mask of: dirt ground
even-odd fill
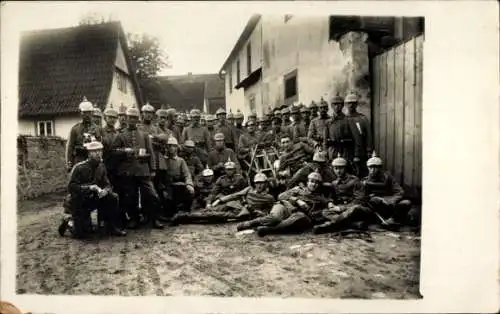
[[[366,238],[340,238],[330,235],[314,235],[310,233],[293,236],[271,236],[260,238],[254,234],[236,234],[234,224],[218,225],[187,225],[159,230],[139,230],[130,232],[126,238],[101,238],[84,242],[60,237],[56,232],[62,213],[59,194],[41,199],[19,202],[18,210],[17,293],[42,294],[89,295],[173,295],[244,296],[249,297],[270,296],[293,297],[360,298],[392,298],[401,299],[418,298],[420,247],[420,236],[410,232],[377,232]]]

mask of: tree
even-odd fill
[[[88,12],[79,19],[78,25],[88,25],[106,23],[111,21],[111,15],[107,20],[101,13],[95,12]]]
[[[135,66],[137,76],[140,80],[156,76],[162,69],[170,67],[168,56],[160,46],[159,40],[155,37],[145,34],[140,35],[127,33],[130,56]]]

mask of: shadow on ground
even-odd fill
[[[338,238],[331,235],[315,236],[309,233],[295,236],[272,236],[260,238],[253,234],[235,234],[235,224],[217,225],[188,225],[168,228],[164,230],[139,230],[131,233],[125,238],[107,238],[85,242],[59,237],[56,229],[62,214],[60,203],[61,195],[30,201],[18,202],[17,293],[42,294],[91,295],[171,295],[175,296],[192,295],[257,297],[262,296],[342,298],[390,298],[401,299],[418,298],[420,247],[420,238],[412,232],[397,233],[385,232],[373,233],[367,238]]]

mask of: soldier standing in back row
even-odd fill
[[[353,161],[355,169],[355,174],[360,178],[367,174],[365,163],[370,152],[373,151],[373,144],[371,128],[368,118],[364,115],[358,112],[357,113],[358,99],[356,94],[352,93],[347,95],[344,102],[347,108],[348,112],[347,118],[350,123],[354,142],[354,156]]]
[[[93,122],[92,117],[94,110],[93,105],[84,96],[82,103],[80,103],[79,108],[81,113],[82,121],[72,127],[69,134],[66,149],[66,161],[68,173],[75,164],[86,159],[87,157],[87,152],[83,145],[85,143],[91,142],[93,138],[98,141],[102,141],[101,129]]]
[[[209,114],[208,116],[207,114],[206,121],[207,125],[206,127],[209,133],[211,142],[211,147],[214,147],[215,143],[214,138],[214,136],[217,132],[215,128],[216,120],[216,119],[215,115]]]
[[[235,126],[236,140],[235,145],[236,143],[236,149],[238,146],[239,140],[241,136],[245,133],[245,129],[243,126],[244,116],[242,112],[238,109],[234,116],[235,122]]]
[[[310,111],[310,119],[311,121],[318,117],[318,107],[315,101],[313,100],[310,105],[309,107]]]
[[[118,112],[111,106],[104,111],[104,117],[106,124],[102,129],[103,158],[104,163],[107,171],[108,177],[112,185],[116,192],[118,192],[118,182],[116,176],[116,161],[113,159],[114,155],[112,146],[114,139],[118,132],[115,128],[116,120],[117,122]]]
[[[318,146],[322,146],[324,141],[325,130],[327,125],[329,122],[330,118],[328,115],[328,103],[321,101],[319,108],[319,115],[311,121],[308,132],[308,137],[316,142]]]
[[[295,105],[292,105],[291,109],[292,121],[291,125],[289,127],[289,133],[293,142],[298,142],[307,137],[307,131],[305,125],[306,124],[302,121],[299,107]]]
[[[167,128],[167,124],[168,114],[166,109],[162,108],[156,111],[157,121],[156,129],[155,133],[158,135],[162,134],[166,134],[168,136],[174,136],[172,130],[171,130]]]
[[[153,151],[151,140],[147,134],[137,129],[137,125],[139,121],[139,111],[135,108],[129,108],[127,111],[127,128],[116,136],[113,145],[116,154],[120,161],[117,170],[120,180],[124,187],[126,197],[123,201],[127,209],[127,213],[131,220],[129,227],[133,229],[139,227],[140,218],[140,214],[137,209],[138,193],[139,189],[141,196],[141,201],[144,205],[143,207],[145,220],[155,228],[163,228],[163,226],[158,220],[160,207],[158,195],[150,178],[156,174],[153,171],[155,160],[155,155]]]
[[[182,134],[179,127],[176,124],[177,114],[175,109],[173,108],[169,108],[171,109],[167,109],[167,113],[166,128],[167,128],[172,131],[172,135],[177,139],[180,139]]]
[[[331,103],[334,112],[334,116],[330,120],[325,130],[324,142],[324,146],[328,153],[328,159],[333,160],[339,154],[347,160],[349,164],[352,163],[354,155],[354,143],[351,125],[348,119],[342,111],[344,106],[344,100],[341,96],[337,95],[332,98]]]
[[[127,107],[122,103],[120,107],[119,106],[118,117],[118,122],[119,124],[117,128],[117,131],[120,132],[126,128],[126,113]]]
[[[234,129],[234,125],[230,125],[226,120],[226,112],[223,108],[219,108],[216,112],[216,116],[218,121],[217,125],[215,127],[217,133],[221,133],[225,135],[224,136],[226,146],[234,151],[237,144],[236,139],[236,134]]]
[[[208,131],[205,127],[200,126],[200,120],[201,114],[198,109],[193,109],[190,114],[192,121],[191,125],[184,128],[180,141],[181,144],[188,140],[192,140],[196,146],[195,153],[204,165],[206,164],[208,157],[208,152],[212,149],[210,135]]]
[[[93,116],[93,120],[96,125],[100,128],[102,127],[102,113],[101,109],[97,107],[97,104],[94,108]]]
[[[235,154],[233,150],[225,146],[225,139],[224,134],[220,133],[216,133],[214,137],[215,143],[215,147],[211,151],[208,156],[208,166],[213,169],[216,179],[220,177],[224,172],[224,163],[229,160],[233,161],[238,167],[236,168],[240,168]]]
[[[305,127],[308,132],[310,123],[311,119],[310,114],[310,109],[306,106],[304,106],[304,107],[300,109],[300,113],[302,117],[302,121],[304,122]]]
[[[254,121],[254,123],[257,123],[257,115],[255,111],[253,109],[252,111],[248,116],[248,121],[246,122],[250,121]]]

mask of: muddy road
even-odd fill
[[[17,293],[81,295],[121,295],[125,296],[156,295],[244,296],[249,297],[269,296],[292,297],[361,298],[418,298],[420,243],[419,236],[410,232],[373,232],[369,238],[339,238],[329,235],[269,236],[261,239],[254,234],[236,235],[234,224],[220,225],[187,225],[159,230],[139,230],[130,232],[126,238],[105,238],[81,241],[60,237],[56,232],[62,213],[60,203],[61,195],[20,202],[18,208],[17,277]]]

